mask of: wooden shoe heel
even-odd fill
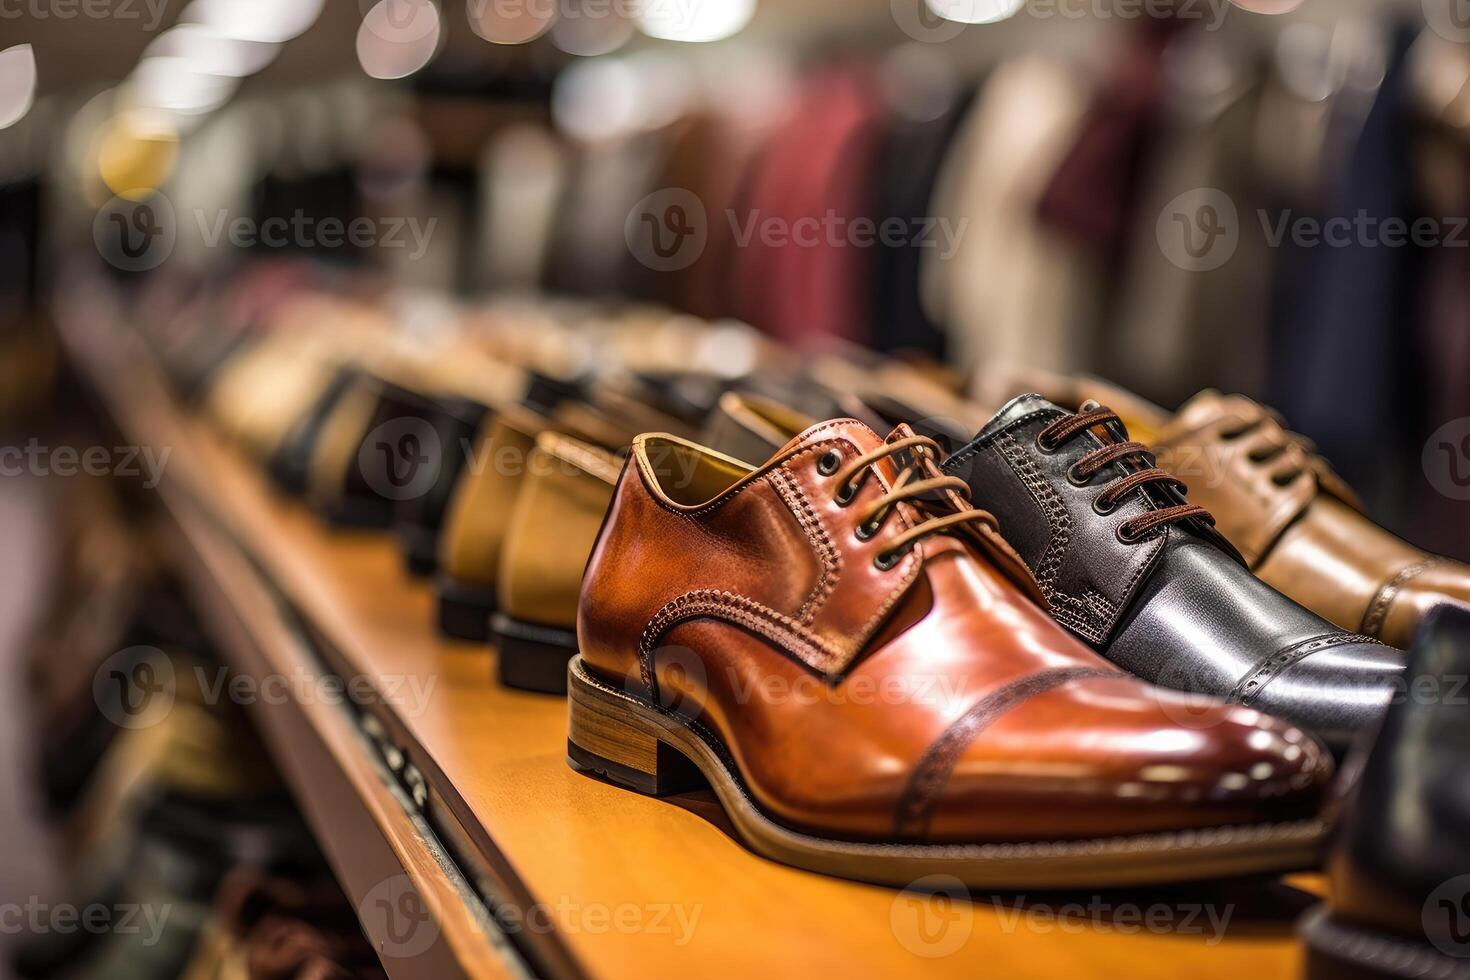
[[[644,794],[661,796],[698,787],[705,781],[692,762],[658,736],[658,728],[637,714],[611,703],[572,671],[568,682],[569,712],[568,762],[576,770],[600,774],[609,781]]]

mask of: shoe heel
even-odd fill
[[[575,660],[568,687],[569,715],[568,762],[575,770],[599,774],[611,782],[647,795],[660,796],[696,788],[704,781],[694,764],[659,737],[654,724],[639,717],[637,708],[614,704],[576,676]]]
[[[494,591],[478,590],[440,577],[437,583],[437,625],[440,632],[448,637],[478,642],[488,642],[490,635],[489,619],[496,610],[496,603]]]
[[[497,651],[497,679],[501,685],[513,689],[560,695],[567,694],[568,661],[577,654],[576,632],[516,620],[497,612],[490,619],[491,640]]]

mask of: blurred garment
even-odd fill
[[[777,129],[757,160],[741,205],[728,216],[736,242],[733,288],[736,314],[798,348],[809,347],[825,336],[868,343],[874,330],[869,288],[877,266],[873,246],[855,241],[857,219],[872,220],[871,186],[886,114],[869,72],[862,69],[834,68],[816,73],[806,81],[791,116]]]
[[[553,233],[547,273],[551,290],[579,296],[601,297],[625,294],[630,280],[637,281],[639,268],[625,240],[625,226],[630,212],[642,197],[654,190],[653,182],[663,157],[666,132],[641,133],[585,144],[576,155]]]
[[[766,127],[759,122],[716,107],[692,113],[672,126],[668,153],[653,184],[659,190],[686,190],[693,194],[704,208],[707,236],[704,250],[683,268],[669,271],[640,270],[637,297],[655,300],[700,317],[713,318],[731,313],[730,274],[735,245],[729,217],[736,205],[743,179],[766,134]]]
[[[1036,203],[1075,135],[1085,106],[1085,91],[1060,65],[1039,56],[1024,55],[997,67],[971,107],[937,180],[930,213],[948,225],[958,244],[951,253],[941,248],[926,250],[922,271],[924,307],[935,322],[946,325],[951,361],[966,373],[988,363],[1024,364],[1071,372],[1092,363],[1085,313],[1095,301],[1095,273],[1083,250],[1036,220]]]
[[[1093,99],[1074,142],[1061,161],[1037,205],[1041,220],[1091,245],[1110,270],[1121,259],[1160,112],[1167,93],[1164,54],[1183,22],[1145,17],[1135,23],[1126,46]]]
[[[873,339],[875,349],[918,351],[943,359],[947,340],[942,326],[930,318],[923,307],[921,281],[925,253],[944,246],[944,240],[931,226],[936,216],[930,206],[946,155],[954,146],[957,133],[978,91],[970,86],[935,118],[918,120],[895,116],[884,137],[877,164],[874,215],[881,224],[894,220],[901,223],[901,237],[882,236],[877,246],[876,308]]]
[[[481,199],[485,210],[482,222],[480,247],[484,260],[478,279],[482,285],[490,289],[534,291],[542,281],[558,203],[565,188],[567,166],[564,150],[554,134],[544,126],[528,124],[510,127],[501,132],[488,147],[482,173]]]
[[[1120,270],[1121,282],[1096,361],[1105,375],[1162,404],[1177,405],[1202,388],[1214,386],[1230,392],[1258,392],[1263,388],[1266,360],[1271,256],[1258,217],[1260,209],[1251,175],[1251,140],[1256,117],[1258,79],[1213,45],[1211,36],[1178,36],[1170,49],[1169,94],[1155,122],[1155,143]]]
[[[1395,36],[1387,71],[1350,155],[1341,190],[1326,215],[1350,223],[1344,242],[1328,245],[1326,238],[1312,250],[1292,320],[1277,325],[1281,338],[1278,383],[1273,386],[1283,412],[1294,428],[1311,437],[1350,483],[1358,487],[1375,511],[1399,494],[1392,473],[1417,470],[1417,459],[1400,458],[1401,468],[1385,464],[1397,447],[1404,447],[1411,355],[1404,327],[1406,315],[1416,307],[1422,251],[1411,243],[1387,248],[1374,232],[1360,233],[1358,221],[1364,216],[1378,228],[1387,217],[1411,224],[1420,214],[1409,152],[1417,125],[1408,112],[1406,55],[1414,35],[1402,28]]]
[[[1459,246],[1443,246],[1427,251],[1422,315],[1419,321],[1416,347],[1418,376],[1423,378],[1423,411],[1418,421],[1421,438],[1411,443],[1411,449],[1433,438],[1437,444],[1425,447],[1430,454],[1442,453],[1444,438],[1433,433],[1453,420],[1470,418],[1470,250],[1461,231]],[[1444,495],[1426,479],[1411,480],[1410,531],[1421,540],[1433,541],[1439,552],[1470,561],[1470,522],[1466,519],[1470,504]],[[1457,138],[1452,159],[1459,168],[1460,203],[1447,213],[1470,216],[1470,154]],[[1463,454],[1463,447],[1453,445],[1460,432],[1450,432],[1450,451]]]

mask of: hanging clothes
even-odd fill
[[[1058,63],[1042,56],[1024,55],[997,66],[976,98],[942,166],[928,213],[948,224],[956,243],[952,250],[930,249],[923,254],[921,273],[924,305],[929,317],[946,328],[951,361],[968,376],[981,367],[1001,364],[1028,365],[1069,373],[1091,364],[1086,312],[1096,300],[1096,268],[1083,249],[1037,220],[1036,205],[1058,163],[1074,140],[1087,103],[1083,87]]]

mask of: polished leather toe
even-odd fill
[[[1294,721],[1312,731],[1338,756],[1348,751],[1357,735],[1372,728],[1392,700],[1403,693],[1404,667],[1401,652],[1379,644],[1360,642],[1327,647],[1309,655],[1274,673],[1269,664],[1260,671],[1264,675],[1251,702],[1263,712]]]
[[[937,839],[958,839],[979,834],[990,840],[1017,834],[1016,814],[1025,813],[1024,832],[1060,840],[1101,837],[1130,832],[1169,832],[1211,827],[1282,822],[1309,818],[1317,812],[1334,769],[1329,753],[1302,729],[1246,708],[1203,702],[1180,693],[1160,690],[1141,700],[1136,680],[1123,676],[1080,679],[1034,699],[993,724],[984,742],[971,743],[956,764],[926,830]],[[1034,758],[1029,766],[1015,764],[1022,747]],[[1006,801],[1003,820],[994,819],[998,798]],[[1076,779],[1079,770],[1093,778]]]

